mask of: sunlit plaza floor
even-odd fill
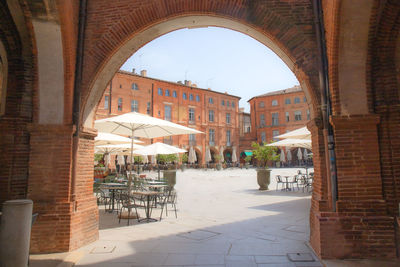
[[[100,208],[100,237],[98,241],[81,249],[82,257],[75,266],[321,266],[306,244],[309,238],[308,220],[310,204],[310,193],[299,191],[275,191],[275,180],[271,178],[270,191],[258,191],[255,169],[231,169],[220,171],[188,170],[182,172],[178,170],[176,189],[178,193],[178,219],[171,209],[166,217],[161,222],[145,223],[136,223],[127,227],[127,221],[123,219],[119,225],[116,213],[110,214]],[[294,175],[298,169],[273,169],[271,174]],[[287,253],[304,253],[305,261],[291,262]],[[158,217],[161,211],[156,208],[151,216]]]

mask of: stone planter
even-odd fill
[[[268,186],[270,183],[270,172],[272,171],[265,169],[257,169],[257,181],[259,186],[259,190],[268,190]]]
[[[167,182],[168,186],[172,187],[173,188],[176,183],[176,170],[164,170],[163,172],[163,176],[164,178]]]
[[[182,164],[181,163],[180,168],[182,172],[186,169],[186,165],[184,164]]]
[[[251,165],[249,163],[245,163],[245,169],[249,169],[249,165]]]

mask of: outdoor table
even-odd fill
[[[281,190],[287,191],[291,191],[291,189],[289,187],[289,181],[288,180],[290,176],[282,176],[284,177],[286,181],[285,182],[286,185],[284,189]]]
[[[162,194],[162,192],[152,191],[133,191],[132,194],[134,195],[141,196],[145,196],[146,198],[145,206],[146,218],[141,219],[137,220],[140,222],[146,220],[147,222],[154,221],[158,221],[157,219],[151,218],[152,206],[152,200],[153,202],[156,198],[158,196]]]
[[[108,189],[111,193],[112,197],[111,198],[112,203],[112,207],[110,211],[108,211],[112,213],[114,211],[115,195],[115,191],[122,190],[120,191],[128,189],[126,188],[128,187],[124,185],[119,183],[103,183],[102,185],[101,183],[101,188],[104,189]]]

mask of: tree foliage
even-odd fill
[[[276,152],[277,152],[277,147],[268,146],[267,147],[265,142],[262,146],[258,143],[254,142],[252,144],[254,157],[258,160],[259,165],[260,165],[265,168],[267,168],[267,165],[268,161],[275,161],[279,160],[279,157]]]

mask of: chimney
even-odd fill
[[[192,84],[192,87],[197,88],[197,84]]]
[[[135,72],[135,68],[133,68],[132,71],[133,74],[137,74]]]
[[[191,86],[191,81],[189,80],[185,80],[185,85],[187,86]]]
[[[182,81],[177,81],[178,84],[182,84]]]
[[[141,70],[140,74],[141,72],[141,76],[146,77],[147,77],[147,70]]]

